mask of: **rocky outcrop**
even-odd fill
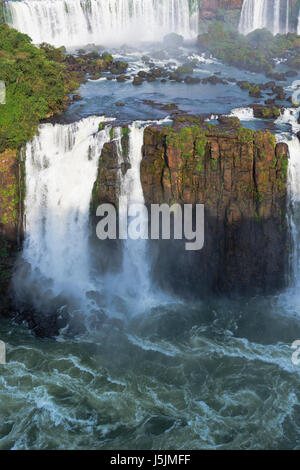
[[[286,209],[288,148],[286,144],[276,144],[275,137],[268,131],[254,131],[242,128],[237,119],[222,118],[219,126],[208,125],[200,118],[180,116],[175,119],[174,125],[167,127],[152,125],[145,130],[141,176],[146,204],[205,204],[205,244],[201,251],[186,252],[183,241],[150,241],[153,260],[153,277],[161,286],[176,293],[201,295],[210,292],[266,293],[281,288],[284,284],[284,276],[286,265]],[[118,166],[114,143],[106,144],[101,160],[98,180],[94,190],[94,202],[111,202],[117,205]]]
[[[269,131],[257,132],[240,128],[210,128],[203,132],[201,127],[183,124],[171,129],[152,127],[146,128],[145,137],[144,155],[141,171],[144,192],[147,203],[156,203],[205,204],[205,243],[203,251],[188,253],[174,241],[170,247],[162,242],[155,270],[160,282],[173,290],[186,292],[193,291],[210,290],[222,292],[264,292],[278,288],[283,285],[286,260],[286,189],[288,154],[287,144],[276,144],[274,136]]]
[[[1,314],[4,315],[9,308],[9,300],[7,296],[8,289],[17,252],[19,243],[22,236],[22,220],[23,206],[22,202],[24,194],[23,179],[23,164],[17,151],[13,150],[7,150],[0,155],[0,296]]]
[[[220,10],[240,10],[243,4],[243,0],[202,0],[200,7],[200,17],[204,19],[208,19],[209,20],[217,18]]]

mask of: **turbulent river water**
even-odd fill
[[[57,124],[42,124],[38,136],[26,147],[26,198],[27,236],[22,257],[31,267],[30,275],[23,276],[22,295],[34,295],[39,307],[61,291],[71,296],[75,314],[85,317],[85,329],[71,332],[66,329],[54,340],[36,338],[27,328],[4,321],[0,322],[0,338],[7,344],[7,364],[0,367],[0,449],[300,449],[300,367],[292,362],[292,343],[300,338],[300,303],[298,295],[300,230],[299,216],[300,192],[297,177],[299,173],[300,145],[295,135],[299,129],[296,110],[288,110],[276,123],[254,119],[250,109],[242,108],[252,100],[234,84],[212,86],[200,84],[191,87],[176,83],[146,83],[138,89],[127,83],[105,80],[105,76],[97,81],[89,81],[80,88],[83,101],[73,103]],[[217,298],[196,302],[183,301],[151,288],[147,248],[144,243],[136,249],[129,245],[124,247],[126,254],[121,273],[104,279],[89,271],[88,246],[88,206],[97,169],[97,156],[106,141],[111,138],[109,127],[96,134],[98,123],[113,118],[120,122],[140,120],[131,125],[130,159],[131,171],[124,179],[120,174],[120,191],[143,199],[139,175],[143,129],[149,120],[166,119],[166,112],[149,104],[149,100],[177,104],[182,110],[207,114],[232,113],[242,119],[244,125],[254,129],[268,127],[278,135],[278,140],[288,142],[291,154],[289,173],[289,216],[294,245],[289,290],[272,297],[246,298]],[[214,59],[200,55],[190,46],[164,62],[172,61],[175,67],[189,58],[196,61],[195,75],[203,78],[219,71],[225,77],[264,83],[265,77],[225,66]],[[116,300],[104,306],[111,315],[109,321],[98,327],[91,312],[91,291]],[[129,72],[145,69],[141,56],[152,51],[146,47],[142,50],[126,47],[110,51],[130,62]],[[31,7],[34,2],[22,2],[14,9]],[[117,146],[120,133],[117,127],[113,135]],[[291,92],[291,80],[284,85]],[[156,59],[155,64],[164,65],[163,61]],[[123,107],[116,106],[117,101],[123,101]],[[20,296],[20,275],[17,281]],[[102,1],[94,2],[100,8]]]

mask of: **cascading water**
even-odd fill
[[[151,265],[147,251],[147,238],[148,223],[147,214],[141,213],[140,218],[141,225],[138,232],[146,237],[136,240],[130,238],[130,234],[127,233],[127,238],[123,244],[123,262],[122,271],[117,281],[122,290],[121,295],[128,295],[135,300],[146,300],[151,289],[150,274]],[[129,137],[128,160],[130,167],[123,176],[120,170],[119,177],[120,181],[119,202],[119,214],[127,219],[127,206],[129,210],[135,204],[141,209],[145,203],[140,175],[140,168],[142,157],[142,151],[144,132],[147,123],[135,121],[129,128]],[[124,163],[122,149],[119,143],[121,136],[117,139],[119,163]],[[132,221],[129,216],[127,222]]]
[[[276,34],[280,33],[280,12],[281,0],[274,0],[274,18],[273,33]]]
[[[107,119],[98,117],[90,117],[69,125],[60,125],[44,124],[39,127],[39,133],[26,147],[26,198],[25,202],[26,234],[23,253],[23,257],[31,267],[31,274],[29,284],[39,283],[41,292],[50,291],[53,297],[62,294],[74,298],[79,305],[90,287],[88,238],[89,206],[93,185],[96,178],[99,159],[104,144],[110,139],[108,126],[104,131],[98,132],[99,123]],[[35,291],[35,301],[38,301],[38,293]]]
[[[289,32],[289,22],[290,4],[289,0],[272,0],[272,3],[268,0],[244,0],[242,8],[239,26],[239,30],[241,34],[247,34],[254,30],[265,28],[269,29],[274,35],[279,33],[284,34]]]
[[[266,27],[267,23],[267,0],[244,0],[242,8],[240,21],[239,26],[239,31],[243,34],[247,34],[256,29],[260,29]]]
[[[120,43],[126,41],[157,40],[162,38],[166,33],[175,32],[181,34],[187,38],[196,37],[198,21],[198,0],[181,0],[26,0],[22,1],[6,1],[6,18],[8,23],[20,31],[32,37],[34,43],[46,42],[58,46],[63,45],[67,47],[87,45],[89,43],[101,44],[106,43]]]
[[[277,119],[276,123],[280,126],[291,128],[292,134],[284,132],[278,135],[278,140],[287,143],[289,150],[288,183],[288,215],[291,238],[292,246],[290,257],[290,262],[289,277],[288,281],[290,286],[287,297],[288,302],[292,299],[293,306],[295,305],[294,296],[291,297],[291,293],[295,294],[297,299],[300,285],[300,142],[297,134],[300,130],[300,126],[297,122],[297,117],[298,111],[295,109],[286,109],[282,115]]]

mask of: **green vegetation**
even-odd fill
[[[280,110],[274,106],[270,108],[266,107],[265,106],[262,110],[262,114],[263,118],[269,119],[267,118],[278,118],[280,115]]]
[[[223,24],[219,22],[215,22],[210,25],[207,33],[200,35],[198,39],[199,46],[210,51],[216,57],[225,63],[255,72],[260,72],[271,73],[274,65],[274,58],[288,58],[288,64],[292,67],[300,69],[300,38],[295,34],[280,35],[274,36],[266,29],[258,30],[251,33],[246,37],[234,31],[226,30]]]
[[[63,48],[57,49],[44,43],[40,48],[35,47],[28,36],[20,33],[4,24],[0,26],[0,79],[6,83],[6,105],[1,105],[0,122],[0,153],[7,148],[17,149],[33,137],[41,120],[63,111],[67,102],[67,95],[78,87],[76,73],[67,72]]]

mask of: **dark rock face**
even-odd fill
[[[200,13],[201,18],[207,19],[209,20],[216,19],[219,11],[223,9],[226,10],[240,10],[243,4],[243,0],[201,0]]]
[[[204,136],[193,128],[185,128],[177,129],[175,135],[168,130],[150,127],[145,130],[144,154],[141,171],[144,192],[147,203],[205,204],[205,245],[202,251],[188,252],[176,240],[170,244],[159,242],[155,276],[168,288],[176,292],[180,291],[185,294],[196,292],[215,291],[219,292],[260,293],[271,291],[283,286],[286,263],[286,188],[288,153],[287,144],[276,144],[273,134],[266,132],[253,132],[242,128],[229,131],[206,131]]]
[[[17,255],[19,242],[22,237],[22,224],[21,224],[23,208],[22,200],[23,190],[23,165],[17,152],[12,150],[7,150],[0,155],[0,310],[2,315],[7,315],[11,309],[11,304],[8,295],[8,290],[15,260]]]
[[[202,250],[189,252],[184,249],[185,240],[149,241],[153,265],[153,279],[166,289],[181,295],[201,295],[214,292],[251,294],[272,292],[283,287],[287,256],[286,246],[287,242],[286,212],[288,148],[286,144],[276,144],[274,136],[268,131],[253,131],[241,128],[239,122],[224,117],[220,126],[208,126],[199,118],[178,116],[173,127],[151,126],[145,129],[141,178],[146,204],[205,204],[205,244]],[[94,189],[94,200],[98,203],[111,202],[117,206],[117,158],[112,143],[106,145],[100,164],[98,180]]]

